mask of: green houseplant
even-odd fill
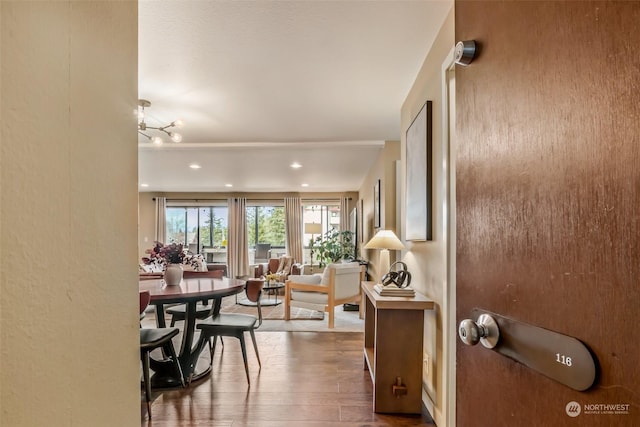
[[[323,267],[332,262],[338,262],[342,260],[351,260],[355,258],[355,245],[353,232],[349,231],[341,231],[334,229],[330,229],[324,234],[312,240],[310,248],[312,252],[312,256],[316,258],[320,267]]]

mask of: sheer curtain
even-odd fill
[[[245,276],[249,274],[249,258],[247,237],[246,216],[246,198],[228,198],[228,241],[227,250],[228,274],[230,278]]]
[[[348,231],[350,226],[350,213],[348,210],[348,206],[349,198],[343,197],[340,201],[340,227],[341,231]]]
[[[160,242],[165,243],[166,235],[166,197],[155,197],[155,240]]]
[[[289,256],[293,257],[294,261],[298,263],[303,263],[303,236],[302,229],[303,225],[302,220],[302,208],[301,199],[298,197],[285,197],[284,201],[285,207],[286,240],[286,247]]]

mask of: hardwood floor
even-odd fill
[[[155,427],[222,426],[296,427],[359,426],[434,426],[426,411],[421,415],[386,415],[372,413],[372,386],[369,372],[363,369],[363,333],[295,332],[256,332],[262,365],[260,370],[249,337],[247,344],[251,385],[247,384],[238,339],[225,338],[225,347],[217,346],[211,375],[185,389],[169,390],[155,392],[152,407],[152,420],[147,420],[145,404],[141,404],[141,426]],[[199,363],[208,364],[209,352],[204,351]]]

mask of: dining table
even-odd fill
[[[245,287],[245,281],[223,277],[219,279],[215,278],[192,278],[184,279],[177,285],[170,286],[165,283],[163,279],[147,280],[139,280],[139,291],[150,291],[150,304],[155,306],[157,327],[162,328],[166,327],[164,308],[166,304],[186,303],[186,317],[183,328],[181,345],[178,354],[178,358],[182,371],[183,379],[186,384],[205,377],[210,373],[212,367],[208,364],[205,369],[197,370],[197,361],[204,346],[199,345],[193,346],[196,324],[196,304],[200,301],[210,301],[212,305],[212,316],[217,316],[220,310],[222,298],[242,292]],[[153,388],[167,388],[180,387],[182,383],[178,376],[174,365],[167,360],[152,359],[150,364],[154,374],[151,380]]]

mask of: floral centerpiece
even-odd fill
[[[182,263],[186,255],[182,244],[172,243],[166,245],[160,242],[156,241],[154,247],[144,252],[150,256],[141,258],[147,264],[154,264],[164,269],[164,280],[167,285],[171,286],[181,284],[183,273]]]
[[[153,248],[147,250],[144,252],[150,256],[146,257],[142,257],[142,261],[148,265],[158,265],[164,268],[169,264],[181,264],[185,258],[185,252],[182,244],[173,243],[166,245],[160,242],[156,241]]]
[[[273,283],[280,279],[279,275],[274,273],[270,274],[267,274],[265,277],[266,281],[271,284],[272,283]]]
[[[207,271],[207,266],[205,262],[204,258],[202,254],[197,254],[187,253],[184,257],[183,264],[190,266],[193,271]]]

